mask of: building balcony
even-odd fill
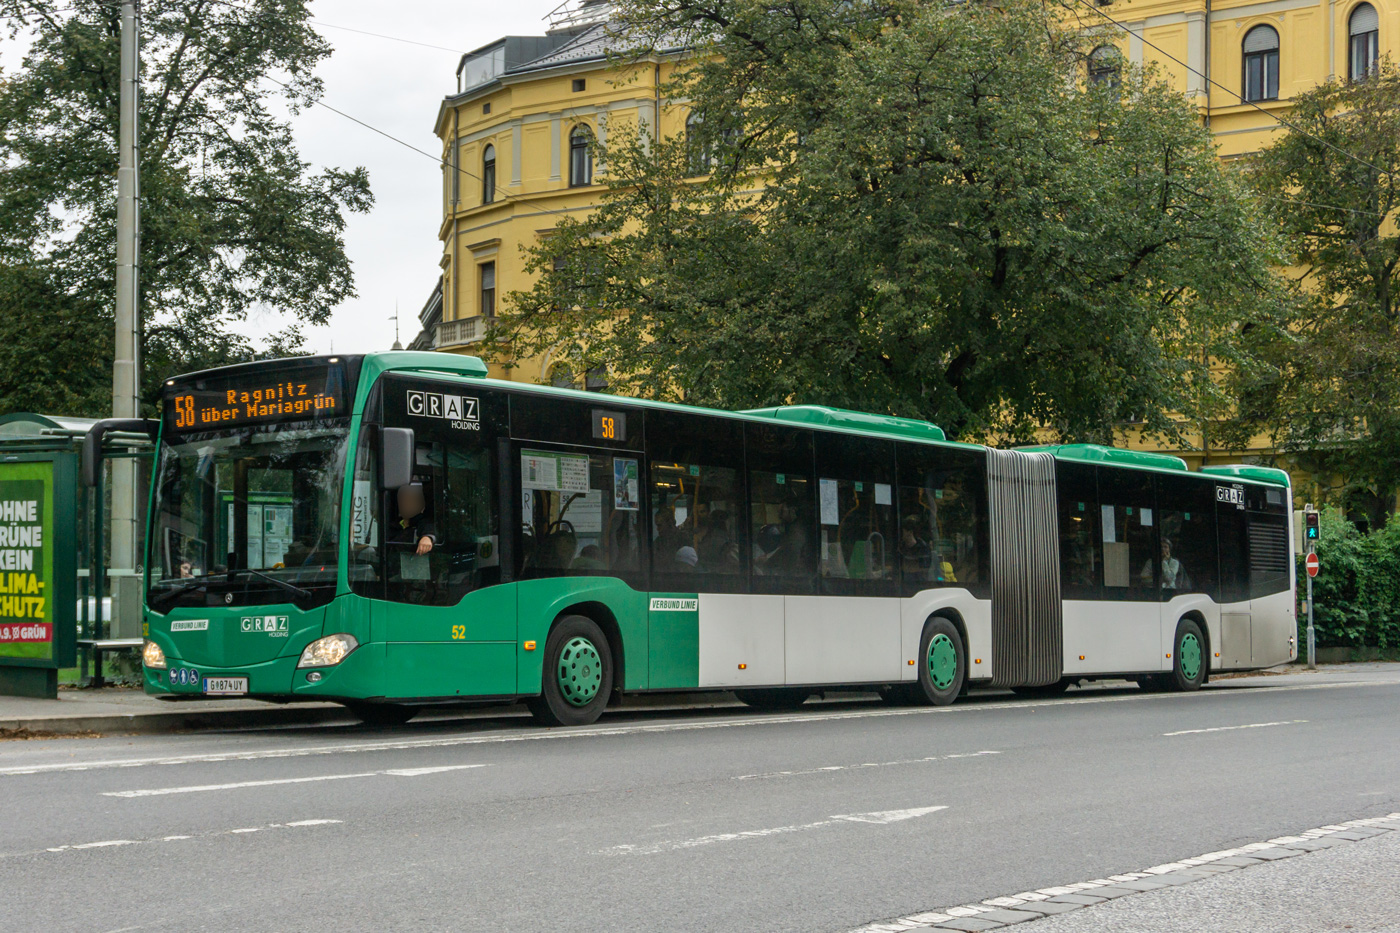
[[[488,328],[495,320],[491,317],[479,315],[465,318],[440,322],[437,326],[434,344],[435,349],[444,349],[471,344],[480,341],[485,335]]]

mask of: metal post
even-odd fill
[[[136,0],[125,0],[121,7],[120,40],[119,158],[117,216],[117,253],[112,416],[119,418],[138,417],[140,384],[138,333],[139,174],[137,150],[138,106],[138,21]],[[140,513],[140,496],[137,487],[137,464],[129,458],[112,462],[111,565],[116,569],[134,571],[137,565],[137,520]],[[99,606],[106,582],[100,577],[93,582],[93,594]]]
[[[1314,616],[1313,595],[1313,574],[1308,573],[1306,582],[1307,640],[1307,664],[1309,669],[1316,669]],[[1305,554],[1314,554],[1316,547],[1316,542],[1306,538],[1305,532]],[[1314,511],[1312,504],[1308,502],[1304,509],[1305,523],[1306,527],[1308,513]]]

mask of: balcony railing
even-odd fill
[[[437,326],[436,337],[434,346],[438,349],[475,343],[484,337],[487,329],[495,319],[479,315],[461,319],[440,322]]]

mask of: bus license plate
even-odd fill
[[[248,677],[213,677],[204,679],[204,693],[211,695],[241,695],[248,693]]]

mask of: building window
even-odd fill
[[[1349,76],[1351,81],[1359,81],[1375,71],[1378,61],[1378,15],[1376,9],[1367,2],[1355,7],[1349,18]]]
[[[712,169],[713,158],[701,134],[703,118],[698,112],[692,112],[687,117],[685,125],[685,137],[687,172],[692,176],[707,175]]]
[[[480,306],[480,314],[487,317],[493,317],[495,313],[496,283],[496,264],[491,262],[481,264],[479,268],[481,301]]]
[[[496,152],[493,146],[488,144],[484,150],[482,168],[482,204],[488,204],[494,202],[496,189]]]
[[[491,112],[491,102],[487,102],[482,104],[482,111],[483,115],[489,115]]]
[[[561,363],[553,367],[550,374],[551,386],[555,388],[576,388],[574,376],[571,368],[566,364]]]
[[[592,366],[585,372],[585,391],[604,392],[609,388],[606,366]]]
[[[1244,61],[1244,99],[1249,102],[1278,99],[1279,53],[1279,37],[1277,31],[1266,25],[1258,25],[1246,33],[1243,43]]]
[[[1088,78],[1091,85],[1103,84],[1115,90],[1121,85],[1121,54],[1115,46],[1100,46],[1090,53],[1088,61]]]
[[[580,125],[572,130],[569,137],[569,183],[571,187],[586,186],[592,184],[593,164],[591,148],[592,134],[588,127]]]
[[[578,78],[572,80],[572,91],[576,93],[583,92],[586,88],[586,79]]]

